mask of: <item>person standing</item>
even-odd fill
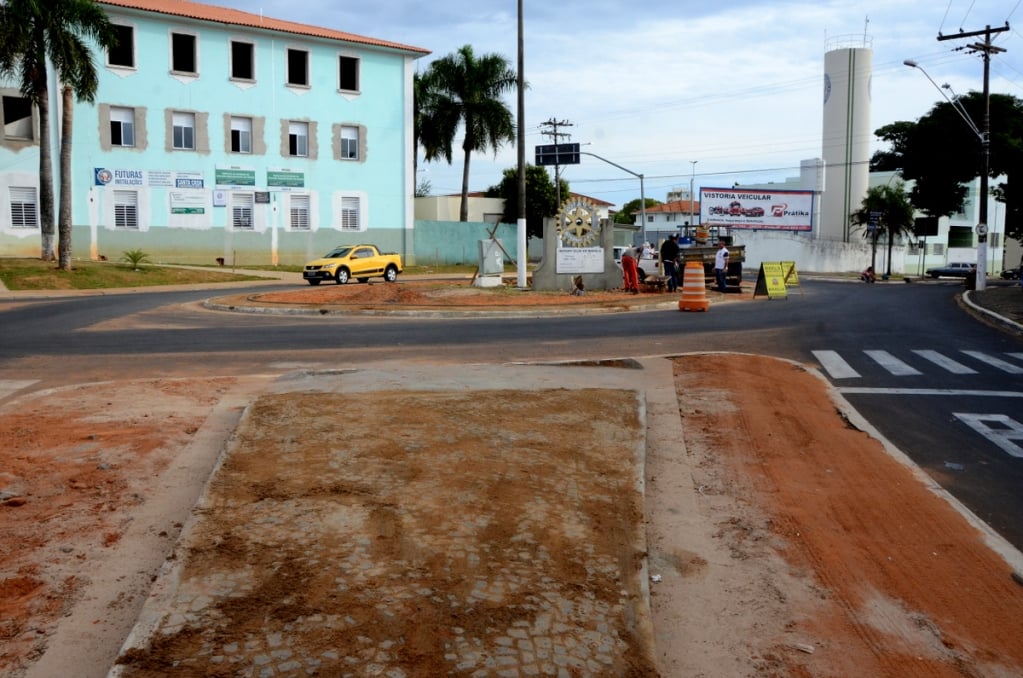
[[[661,261],[664,268],[664,273],[667,279],[667,288],[669,292],[675,292],[678,288],[677,261],[680,252],[676,234],[671,234],[662,244],[659,252]]]
[[[624,282],[624,288],[627,293],[638,294],[638,259],[640,255],[641,248],[633,246],[628,248],[623,252],[621,260]]]
[[[729,253],[726,244],[724,240],[719,240],[719,248],[715,255],[715,260],[714,269],[717,286],[718,291],[723,293],[727,291],[726,277]]]

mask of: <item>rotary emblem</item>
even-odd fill
[[[557,215],[558,223],[558,232],[564,244],[569,246],[582,247],[592,245],[597,239],[600,233],[600,226],[595,205],[585,200],[571,200],[564,205]]]

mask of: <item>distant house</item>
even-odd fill
[[[73,145],[73,231],[75,256],[117,255],[128,249],[143,249],[157,261],[210,262],[219,256],[233,262],[296,263],[339,243],[371,240],[384,249],[405,252],[413,239],[413,187],[412,82],[416,61],[429,51],[383,40],[182,0],[99,0],[119,34],[118,47],[93,55],[100,81],[95,105],[76,104]],[[0,140],[0,251],[9,254],[38,254],[38,116],[12,82],[1,83],[3,136]],[[60,107],[59,90],[50,88],[54,159],[58,158]]]
[[[448,195],[420,197],[415,199],[415,215],[417,220],[448,221],[458,221],[462,194],[450,194]],[[468,202],[469,222],[500,223],[504,210],[504,198],[488,198],[481,192],[470,192]],[[614,203],[612,203],[571,191],[569,199],[589,201],[595,208],[600,219],[608,218]]]
[[[659,231],[672,230],[698,225],[700,221],[700,201],[680,200],[675,200],[658,205],[646,208],[645,212],[647,223],[647,228]],[[632,213],[634,218],[634,225],[642,226],[642,210],[637,210]]]

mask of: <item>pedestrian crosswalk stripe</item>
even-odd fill
[[[977,360],[987,364],[1010,374],[1023,374],[1023,368],[1003,360],[978,351],[970,351],[964,350],[963,353],[972,357]]]
[[[890,353],[882,350],[868,350],[863,352],[894,376],[903,376],[920,375],[920,372],[906,363],[900,360]]]
[[[833,379],[854,379],[862,376],[851,364],[836,351],[826,350],[812,350],[812,354],[819,362],[823,370]],[[978,370],[966,363],[934,350],[922,349],[912,349],[912,354],[949,373],[959,375],[978,374]],[[865,350],[861,352],[893,376],[917,376],[923,374],[921,370],[897,357],[891,352],[883,350]],[[990,368],[994,368],[1010,374],[1023,374],[1023,366],[1001,357],[980,351],[962,350],[958,352],[982,363]],[[1023,352],[1008,352],[1003,355],[1011,359],[1023,361]],[[861,351],[851,351],[853,359]]]
[[[915,350],[912,352],[923,358],[941,367],[947,371],[956,374],[977,374],[976,370],[945,356],[937,351],[929,350]]]
[[[828,373],[833,379],[856,378],[861,376],[835,351],[825,350],[816,350],[811,352],[817,359]]]

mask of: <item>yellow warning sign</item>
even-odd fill
[[[791,261],[784,261],[780,263],[783,273],[786,287],[799,287],[799,280],[795,262]]]
[[[787,291],[782,263],[778,262],[762,262],[754,292],[754,298],[759,294],[766,294],[769,299],[780,298],[787,298]]]

